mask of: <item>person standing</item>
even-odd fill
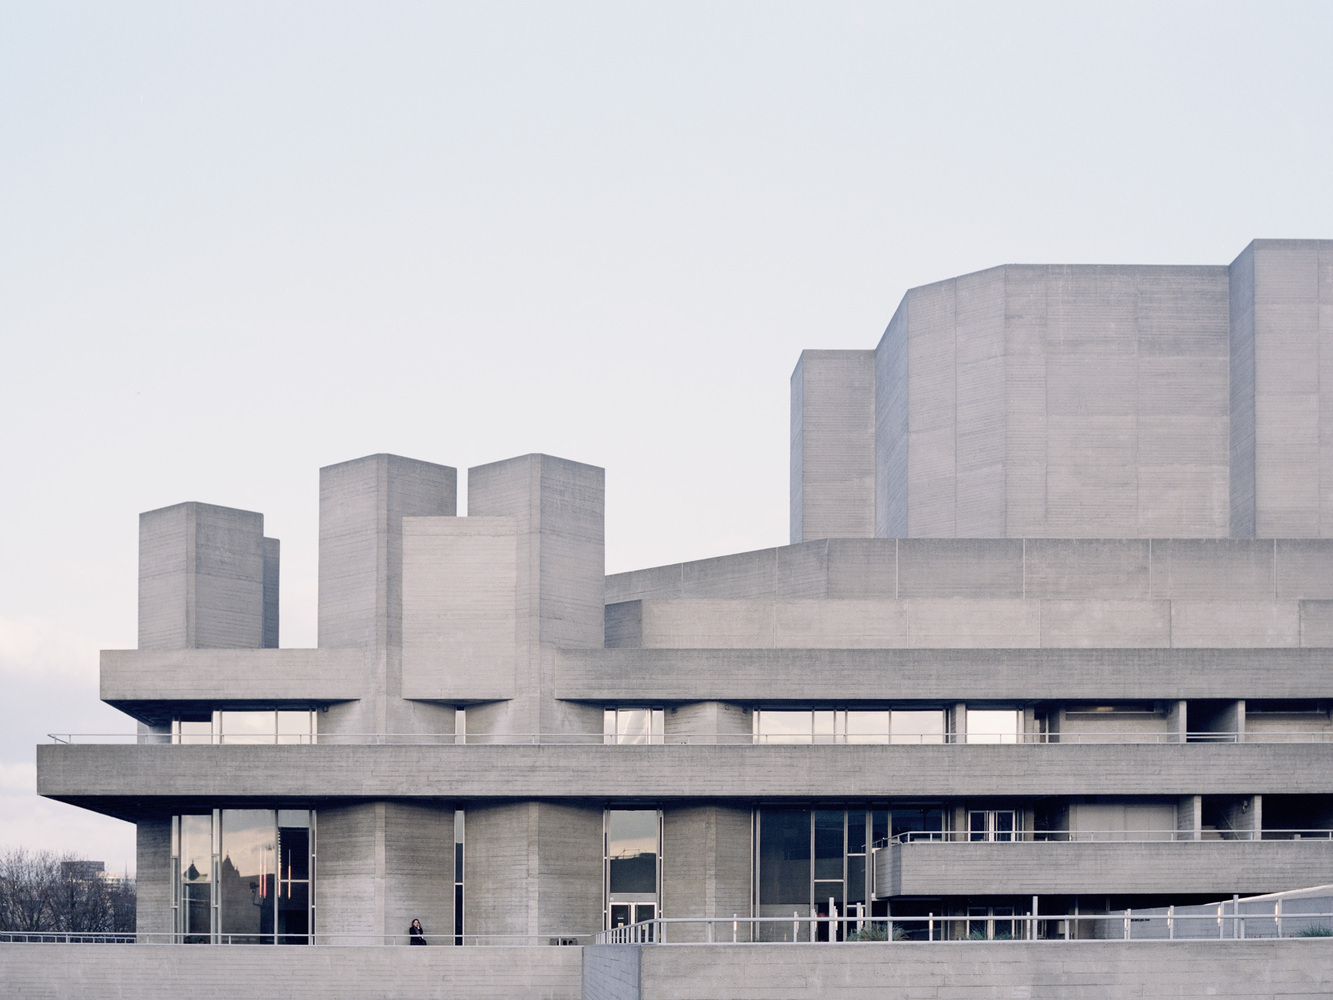
[[[409,941],[410,945],[418,945],[425,946],[427,942],[422,926],[419,920],[414,918],[411,923],[409,930]]]

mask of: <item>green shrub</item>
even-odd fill
[[[1333,937],[1333,929],[1326,925],[1312,925],[1297,932],[1296,936],[1303,937]]]

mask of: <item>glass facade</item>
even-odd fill
[[[759,939],[773,941],[841,939],[845,936],[848,919],[859,920],[869,916],[869,872],[867,846],[887,838],[888,811],[883,809],[761,808],[756,812],[756,890],[757,916],[771,918],[760,925]],[[835,918],[810,925],[808,917]]]
[[[660,913],[661,855],[661,812],[655,809],[608,809],[605,814],[604,858],[605,898],[605,926],[610,929],[655,918]]]
[[[173,870],[175,874],[176,933],[182,943],[306,943],[312,931],[314,845],[313,830],[314,814],[309,810],[227,809],[175,817],[173,828]]]

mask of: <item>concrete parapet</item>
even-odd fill
[[[1333,765],[1333,743],[1187,743],[1136,744],[1074,743],[1034,744],[676,745],[331,745],[297,746],[43,745],[37,751],[39,794],[124,818],[221,801],[289,802],[379,800],[458,802],[464,800],[643,800],[647,774],[655,800],[731,800],[742,790],[747,798],[826,797],[861,801],[898,797],[1101,795],[1142,796],[1148,774],[1153,795],[1327,794],[1327,769]],[[479,866],[479,877],[498,878],[496,869]],[[546,864],[559,855],[538,855],[533,863]],[[575,847],[551,843],[560,852]],[[588,843],[600,843],[596,830]]]
[[[1046,894],[1136,894],[1149,885],[1155,893],[1212,894],[1217,896],[1287,890],[1333,881],[1333,843],[1326,841],[1258,840],[1253,841],[1183,840],[1155,842],[1071,842],[955,843],[916,841],[881,849],[876,860],[876,894],[879,898],[926,895]]]
[[[73,997],[101,998],[133,997],[137,1000],[176,1000],[184,994],[199,1000],[242,1000],[279,995],[292,1000],[376,1000],[417,997],[433,1000],[510,1000],[520,997],[542,1000],[579,1000],[581,993],[581,949],[538,947],[358,947],[333,945],[313,947],[246,945],[223,946],[169,945],[6,944],[0,947],[0,979],[8,996],[25,1000],[68,1000]]]

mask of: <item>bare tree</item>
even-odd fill
[[[22,847],[0,854],[0,931],[39,932],[126,932],[135,930],[135,894],[133,883],[112,881],[103,877],[101,864],[82,861],[69,854],[61,856],[49,851],[30,852]]]

